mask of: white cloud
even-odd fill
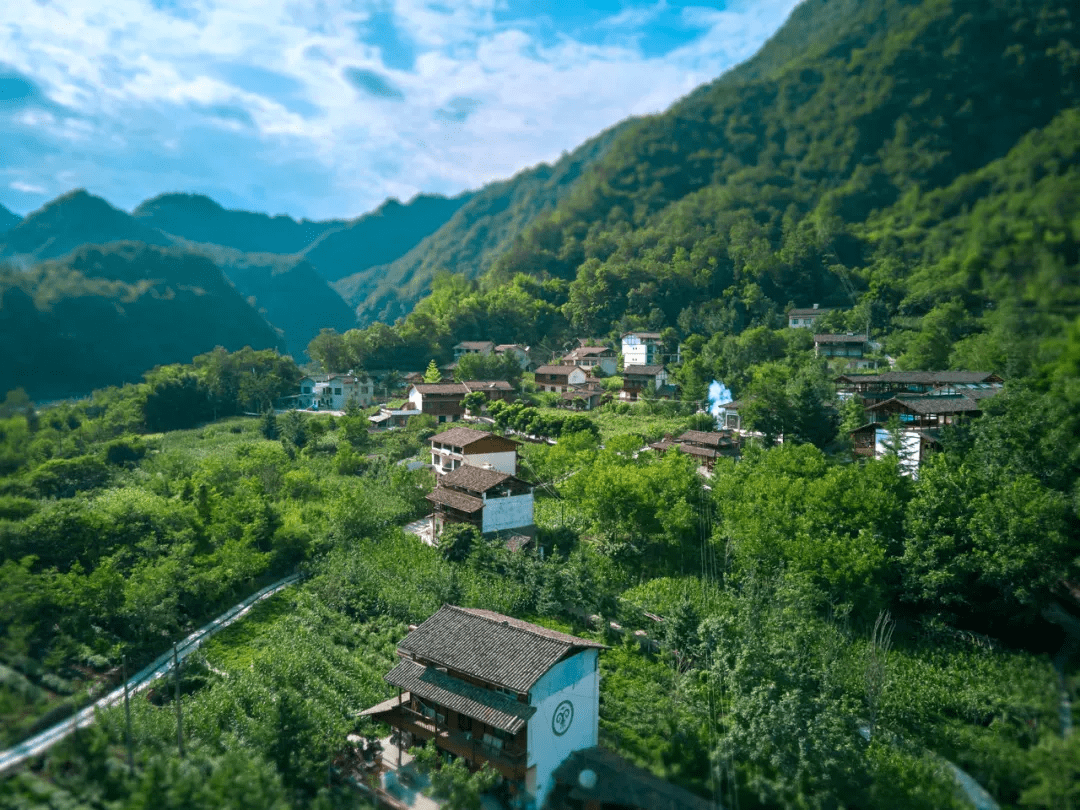
[[[41,195],[45,194],[46,190],[43,186],[28,183],[21,181],[14,181],[8,185],[16,191],[27,194]]]
[[[161,190],[231,188],[237,203],[256,207],[257,189],[264,189],[266,207],[314,217],[353,215],[373,207],[390,194],[407,197],[421,190],[455,191],[505,177],[542,160],[549,160],[629,115],[655,112],[752,53],[789,13],[795,0],[747,0],[722,12],[703,8],[683,10],[684,20],[705,32],[661,58],[643,58],[632,37],[620,45],[588,44],[565,36],[545,43],[525,24],[496,22],[493,0],[462,0],[440,6],[427,0],[395,0],[395,25],[416,53],[410,70],[392,70],[380,61],[378,48],[360,41],[358,32],[376,4],[342,0],[236,0],[230,4],[205,0],[184,16],[156,10],[143,0],[68,0],[64,4],[0,3],[0,52],[8,65],[38,83],[56,107],[24,109],[16,119],[40,140],[50,176],[70,170],[126,208]],[[255,87],[230,77],[224,65],[246,65],[285,76],[281,88]],[[627,8],[605,25],[639,30],[666,7],[662,1]],[[351,67],[374,88],[389,88],[383,95],[363,91],[345,77]]]

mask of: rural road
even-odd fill
[[[29,759],[39,755],[80,728],[86,727],[94,722],[96,711],[123,702],[124,686],[122,685],[71,717],[5,751],[0,752],[0,778],[9,774]],[[297,582],[300,574],[293,574],[266,587],[245,599],[191,634],[176,645],[178,660],[182,661],[213,635],[246,615],[254,605]],[[148,687],[152,682],[170,672],[173,665],[171,648],[127,681],[127,685],[130,695]]]

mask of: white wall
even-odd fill
[[[485,504],[482,515],[482,532],[489,532],[526,527],[532,525],[534,513],[534,504],[533,493],[523,495],[485,498]]]
[[[586,372],[580,368],[576,368],[568,373],[567,379],[569,385],[581,385],[586,381],[587,377]]]
[[[542,806],[553,781],[552,774],[559,764],[572,752],[597,745],[599,688],[598,650],[590,649],[579,653],[557,664],[535,684],[530,692],[530,704],[538,709],[527,725],[528,751],[527,768],[536,767],[536,805]],[[562,734],[556,734],[556,729],[565,726],[565,702],[569,702],[573,708],[572,718]],[[562,708],[563,725],[557,723],[556,714]]]
[[[465,463],[472,466],[481,467],[489,463],[493,469],[516,476],[516,462],[517,454],[515,450],[489,453],[464,454]]]
[[[409,394],[409,402],[412,410],[422,410],[422,395],[415,387],[410,389]]]
[[[901,430],[901,454],[900,469],[901,473],[917,479],[921,453],[921,445],[920,436],[916,431]],[[884,427],[878,427],[875,432],[875,458],[882,458],[888,453],[887,444],[890,440],[890,431]]]

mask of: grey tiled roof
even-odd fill
[[[437,485],[437,487],[424,498],[434,503],[451,507],[460,511],[471,514],[482,510],[484,504],[481,499]]]
[[[515,390],[509,382],[504,380],[471,380],[462,382],[470,391],[486,391],[490,390],[507,391],[513,391]]]
[[[706,458],[716,458],[719,454],[716,450],[709,448],[705,448],[687,444],[678,444],[678,450],[689,455],[698,456]]]
[[[863,335],[829,334],[819,334],[814,336],[814,342],[819,344],[838,343],[860,344],[868,342],[868,338]]]
[[[459,467],[441,478],[440,485],[459,487],[477,492],[484,492],[513,477],[509,474],[495,470],[490,470],[466,464]]]
[[[664,371],[664,366],[660,365],[631,365],[624,368],[624,376],[629,375],[636,375],[655,376]]]
[[[387,682],[408,691],[414,696],[428,700],[484,723],[511,733],[519,731],[536,711],[535,707],[524,704],[496,692],[461,680],[438,670],[404,658],[384,677]]]
[[[907,398],[895,398],[881,402],[867,408],[868,411],[878,410],[891,403],[897,402],[913,412],[922,415],[969,412],[981,410],[981,405],[972,398],[964,396],[928,396],[930,397]]]
[[[453,394],[464,394],[468,393],[467,389],[462,383],[416,383],[413,387],[420,393],[424,395]]]
[[[464,447],[474,442],[492,435],[485,431],[481,431],[462,427],[458,427],[447,430],[431,437],[429,441],[434,443],[438,443]]]
[[[579,649],[602,648],[602,644],[544,628],[494,612],[446,605],[408,635],[398,646],[401,651],[494,684],[524,693],[566,654]]]
[[[678,437],[678,441],[707,445],[713,447],[717,447],[731,443],[729,435],[724,433],[706,431],[688,430]]]
[[[839,380],[856,383],[903,383],[943,385],[951,383],[977,383],[984,382],[996,377],[993,372],[977,371],[891,371],[878,374],[858,375],[842,375]]]

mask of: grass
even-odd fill
[[[676,436],[685,431],[689,422],[689,417],[684,415],[674,416],[661,413],[651,414],[645,413],[644,409],[632,406],[629,413],[619,414],[606,410],[587,413],[600,430],[602,442],[606,442],[617,435],[634,434],[642,436],[647,442],[659,440],[668,433]]]
[[[249,667],[267,642],[271,628],[282,618],[291,614],[294,609],[294,594],[287,589],[259,603],[246,615],[211,638],[202,648],[207,660],[211,665],[228,671]]]

